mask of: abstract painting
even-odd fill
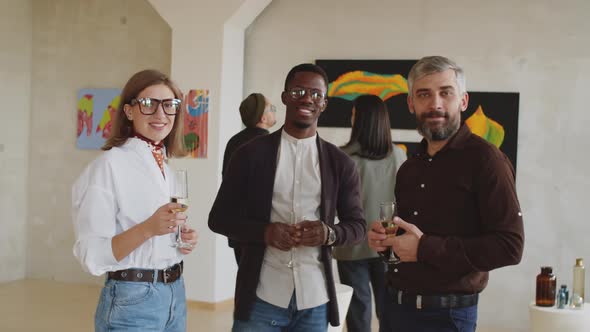
[[[328,95],[329,99],[328,106],[319,119],[318,126],[325,127],[350,127],[352,101],[358,96],[364,94],[372,94],[381,97],[387,105],[390,112],[390,120],[392,129],[407,130],[415,130],[416,126],[415,116],[409,112],[406,101],[408,92],[407,78],[410,70],[416,60],[316,60],[316,64],[323,68],[328,75],[329,81]],[[519,93],[509,92],[479,92],[469,91],[469,105],[466,111],[462,113],[462,121],[469,126],[472,132],[482,137],[497,147],[507,155],[516,170],[517,152]],[[408,152],[416,149],[414,145]]]
[[[193,158],[207,158],[208,130],[209,95],[209,90],[203,89],[193,89],[184,97],[185,117],[185,124],[184,128],[185,138],[185,143],[189,151],[189,156]]]
[[[77,147],[81,149],[100,149],[110,135],[111,127],[111,122],[118,107],[120,102],[120,89],[80,89],[77,95]]]

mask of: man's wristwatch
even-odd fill
[[[336,240],[336,234],[335,230],[331,227],[327,225],[326,226],[328,232],[326,241],[325,245],[331,246]]]

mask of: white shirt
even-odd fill
[[[148,219],[158,208],[170,201],[170,191],[167,179],[172,175],[168,166],[164,163],[165,180],[146,142],[136,138],[131,138],[123,145],[106,151],[86,168],[72,187],[72,214],[76,238],[73,250],[75,255],[84,269],[94,275],[100,275],[106,272],[130,268],[155,269],[163,269],[181,261],[183,255],[172,246],[174,234],[151,237],[118,263],[113,254],[111,242],[113,237]]]
[[[289,135],[283,130],[282,132],[273,192],[271,215],[271,222],[280,222],[292,224],[305,220],[320,220],[319,210],[321,199],[321,178],[319,164],[319,158],[316,142],[316,134],[312,137],[303,139],[297,139]],[[326,280],[323,266],[320,260],[320,248],[301,246],[288,251],[282,251],[270,246],[266,249],[257,290],[257,296],[261,299],[278,307],[287,308],[295,290],[297,310],[301,310],[315,307],[328,302]],[[291,260],[293,267],[288,267]]]

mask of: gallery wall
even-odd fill
[[[146,0],[117,1],[113,0],[49,0],[32,2],[32,59],[31,92],[30,149],[28,179],[27,278],[82,282],[87,281],[100,282],[101,278],[92,278],[82,270],[72,254],[74,238],[71,217],[71,185],[87,164],[100,154],[99,150],[80,150],[75,147],[77,119],[76,114],[77,90],[83,88],[121,88],[133,73],[146,68],[154,68],[170,74],[171,58],[171,29]]]
[[[27,169],[29,162],[29,123],[31,114],[30,103],[32,40],[32,22],[31,1],[4,1],[0,13],[0,71],[0,95],[2,102],[0,109],[3,127],[0,133],[0,282],[16,280],[23,278],[26,272],[26,253],[27,249],[26,240],[28,207],[27,202]]]
[[[489,285],[481,296],[479,326],[524,330],[528,325],[528,305],[534,298],[534,280],[542,265],[552,265],[560,283],[571,285],[572,267],[576,257],[590,258],[590,247],[587,243],[590,225],[585,219],[587,190],[590,183],[587,171],[590,167],[590,158],[586,155],[590,117],[585,101],[590,80],[590,49],[586,34],[590,27],[586,15],[590,10],[590,3],[584,0],[557,2],[547,0],[507,1],[405,1],[302,0],[298,1],[274,0],[246,31],[245,93],[262,92],[278,105],[277,119],[280,125],[284,120],[284,107],[279,100],[285,77],[290,67],[303,62],[313,62],[317,59],[417,59],[423,56],[439,54],[454,58],[466,71],[468,89],[473,91],[520,92],[517,188],[524,215],[526,237],[524,257],[520,265],[501,269],[491,272]],[[345,143],[350,134],[349,129],[319,128],[319,134],[337,144]],[[415,133],[394,132],[394,137],[418,138]]]

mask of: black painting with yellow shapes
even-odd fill
[[[417,60],[317,60],[316,64],[323,68],[328,75],[329,81],[328,95],[329,99],[328,106],[319,119],[318,126],[323,127],[350,127],[352,101],[358,96],[364,94],[373,94],[382,98],[390,111],[390,121],[393,129],[408,129],[415,130],[416,126],[415,116],[409,112],[406,99],[408,91],[407,80],[408,74],[412,66]],[[473,133],[477,134],[496,146],[507,155],[516,170],[518,128],[519,92],[477,92],[469,91],[469,104],[467,110],[462,113],[462,121],[468,125]],[[410,142],[404,142],[408,145],[413,145],[408,153],[415,149],[415,145]]]

